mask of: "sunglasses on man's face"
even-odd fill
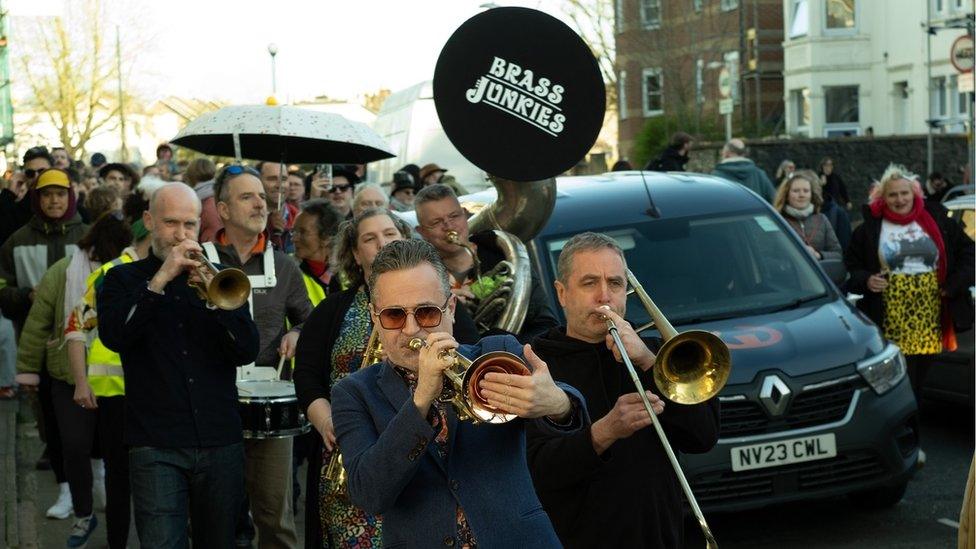
[[[40,173],[44,171],[44,169],[34,170],[36,169],[25,169],[24,172],[25,176],[29,179],[32,179],[39,175]]]
[[[413,308],[393,307],[388,307],[381,310],[377,313],[381,326],[385,329],[391,330],[400,329],[405,325],[408,315],[412,314],[419,327],[424,328],[430,328],[438,326],[441,322],[443,313],[447,311],[447,306],[450,296],[449,296],[442,307],[438,307],[431,305],[426,305]]]
[[[348,190],[353,186],[350,185],[333,185],[329,191],[334,193],[337,192],[344,192]]]

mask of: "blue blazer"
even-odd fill
[[[557,434],[572,434],[590,423],[581,394],[570,386],[559,384],[576,403],[572,427],[558,428],[544,419],[528,420],[517,419],[507,423],[475,425],[458,421],[452,406],[448,408],[449,453],[445,460],[439,456],[432,426],[415,408],[409,388],[386,360],[347,376],[332,388],[332,415],[347,474],[350,501],[370,514],[383,514],[383,546],[425,548],[457,544],[456,507],[460,504],[480,548],[561,547],[548,516],[536,495],[526,462],[525,421],[535,421],[539,428]],[[491,336],[472,346],[461,346],[458,352],[471,359],[489,351],[502,350],[522,356],[522,346],[512,336]]]

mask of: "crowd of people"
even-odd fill
[[[626,257],[612,238],[592,232],[574,236],[560,251],[555,293],[567,324],[561,327],[533,268],[524,323],[513,333],[475,323],[479,277],[506,258],[492,231],[470,234],[469,217],[457,198],[467,191],[438,164],[403,166],[385,186],[367,182],[365,165],[318,166],[309,172],[271,162],[217,166],[205,157],[177,164],[168,145],[160,145],[157,162],[141,170],[119,163],[82,168],[59,149],[31,148],[0,194],[4,240],[0,250],[0,397],[36,387],[38,424],[46,449],[38,467],[49,467],[61,489],[47,516],[75,519],[67,547],[83,547],[97,527],[96,503],[103,505],[109,547],[126,547],[132,512],[140,543],[146,547],[235,546],[294,547],[299,543],[294,513],[304,501],[306,547],[451,546],[680,547],[683,534],[680,488],[631,381],[617,364],[622,352],[607,337],[607,318],[618,325],[622,343],[649,388],[655,355],[626,321]],[[744,143],[732,139],[714,173],[739,182],[770,202],[818,260],[844,260],[851,275],[846,289],[866,295],[859,305],[908,356],[913,387],[922,383],[929,355],[953,346],[953,328],[973,323],[963,295],[972,283],[973,243],[905,169],[894,166],[882,175],[853,235],[847,213],[851,206],[844,184],[827,158],[816,173],[784,161],[775,185],[747,156]],[[313,426],[308,436],[275,438],[244,437],[239,412],[238,375],[242,367],[264,367],[293,382],[298,408]],[[529,366],[531,376],[490,372],[477,388],[496,411],[523,419],[489,429],[462,422],[441,391],[451,349],[471,359],[493,351],[510,352]],[[647,395],[677,451],[706,453],[718,440],[719,401],[669,407],[654,388]],[[212,280],[203,258],[222,268],[241,269],[252,287],[246,304],[223,308],[199,288]],[[693,140],[679,133],[653,169],[683,169]],[[348,481],[339,487],[326,466],[341,453]],[[417,228],[396,214],[415,210]],[[371,355],[371,341],[381,343],[382,361]],[[296,472],[306,459],[308,476],[300,483]],[[631,494],[623,505],[608,506],[620,494]]]

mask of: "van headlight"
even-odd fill
[[[878,395],[882,395],[892,389],[905,377],[907,368],[904,356],[897,345],[889,343],[881,353],[858,363],[856,368],[859,373]]]

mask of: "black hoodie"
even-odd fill
[[[551,519],[562,542],[567,548],[582,547],[674,548],[683,546],[683,498],[680,486],[661,443],[650,425],[626,439],[619,440],[598,456],[592,446],[590,427],[569,437],[552,437],[528,426],[527,430],[529,466],[538,495]],[[564,327],[558,327],[535,339],[532,349],[547,363],[554,380],[566,382],[581,391],[586,400],[588,410],[595,423],[609,412],[620,396],[636,392],[624,365],[617,362],[604,343],[592,344],[566,336]],[[690,406],[667,402],[660,421],[675,452],[702,453],[712,448],[717,441],[719,429],[719,404],[717,398],[704,403]],[[660,395],[649,372],[638,372],[644,388]]]

